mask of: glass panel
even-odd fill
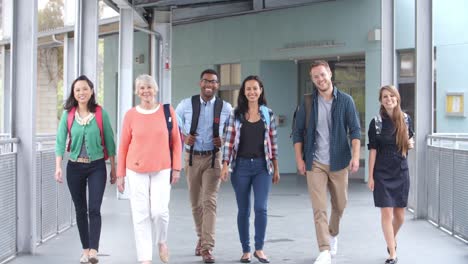
[[[105,19],[114,17],[119,16],[119,13],[117,12],[106,4],[104,1],[100,0],[99,1],[99,19]]]
[[[64,27],[64,0],[38,0],[38,32],[45,31],[49,31],[55,29]]]
[[[4,94],[4,46],[0,46],[0,140],[2,137],[2,133],[6,132],[5,131],[5,127],[4,124],[5,120],[4,115],[5,111]],[[1,4],[1,0],[0,0],[0,4]]]
[[[240,86],[241,82],[241,69],[240,64],[231,64],[231,85],[236,85]]]
[[[435,125],[434,131],[438,133],[466,133],[468,130],[468,108],[466,104],[468,95],[468,76],[465,71],[468,67],[468,16],[466,16],[466,10],[468,10],[468,1],[464,0],[452,0],[449,5],[444,0],[433,0],[433,31],[435,55],[435,61],[434,68],[437,69],[434,74],[434,79],[438,82],[434,86],[434,95],[436,108],[434,121]]]
[[[57,129],[57,125],[63,111],[63,46],[39,46],[37,53],[37,81],[36,128],[37,134],[55,134]],[[55,120],[55,122],[50,121]]]
[[[231,84],[231,80],[230,77],[231,77],[230,73],[231,65],[229,64],[222,64],[224,65],[220,65],[220,85],[222,86],[229,85]]]

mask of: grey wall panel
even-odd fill
[[[12,153],[10,154],[4,154],[0,155],[0,224],[0,263],[12,256],[16,254],[16,235],[17,229],[16,216],[17,218],[16,209],[16,153]]]
[[[57,232],[57,184],[54,178],[55,168],[55,154],[54,150],[48,150],[46,151],[42,151],[41,164],[41,168],[42,184],[41,188],[42,192],[42,205],[41,209],[42,221],[42,241],[56,234]]]
[[[440,160],[439,153],[439,148],[431,146],[428,146],[427,165],[428,165],[427,174],[428,180],[427,178],[428,184],[428,219],[438,224],[439,222],[439,158]]]
[[[468,239],[468,151],[464,150],[456,150],[454,154],[454,196],[453,200],[454,204],[454,232],[459,235],[465,239]]]
[[[454,165],[454,161],[453,150],[440,148],[440,171],[439,175],[440,183],[440,213],[439,217],[440,221],[440,225],[452,232],[453,226],[453,179],[454,173],[453,169]]]

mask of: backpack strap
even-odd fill
[[[271,118],[269,110],[265,105],[261,105],[260,108],[260,110],[262,114],[265,119],[268,133],[267,141],[267,145],[269,153],[268,153],[270,160],[272,157],[272,151],[270,135],[270,126]]]
[[[380,135],[382,130],[382,118],[380,114],[377,114],[374,118],[375,127],[376,133],[376,135]]]
[[[190,131],[190,135],[195,135],[197,130],[200,112],[201,105],[200,100],[200,95],[195,95],[191,97],[192,109],[192,117]],[[192,166],[193,154],[194,149],[194,145],[192,145],[191,147],[190,145],[189,162],[189,166]]]
[[[309,94],[304,94],[304,95],[305,113],[306,113],[305,125],[305,129],[306,131],[309,125],[310,117],[312,110],[313,94],[311,93]]]
[[[101,143],[101,144],[103,148],[104,155],[104,159],[107,160],[108,158],[108,152],[105,143],[104,130],[103,126],[103,122],[102,107],[98,105],[97,107],[96,105],[96,111],[95,116],[98,127],[100,131]]]
[[[71,144],[71,128],[73,124],[76,110],[76,107],[74,107],[68,111],[67,122],[67,127],[68,135],[69,139],[67,148],[67,152],[70,152]]]
[[[168,131],[169,148],[170,152],[171,170],[172,171],[172,161],[173,157],[172,140],[172,132],[173,126],[172,117],[170,111],[170,104],[165,104],[163,105],[165,118]],[[172,173],[170,175],[170,183],[172,180]]]
[[[102,107],[98,105],[99,106],[96,106],[95,118],[100,132],[101,144],[103,146],[104,158],[106,161],[108,158],[108,154],[105,142],[103,124],[102,111]],[[76,107],[74,107],[68,112],[67,121],[67,127],[68,131],[69,139],[67,150],[69,153],[70,151],[72,139],[71,136],[71,128],[73,124],[76,111]]]
[[[213,128],[213,138],[219,137],[220,118],[223,106],[223,101],[221,98],[217,97],[216,96],[214,108]],[[219,150],[218,148],[214,147],[212,155],[212,161],[211,168],[214,168],[215,160],[215,155]]]

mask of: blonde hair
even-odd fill
[[[390,85],[387,85],[380,88],[379,95],[379,102],[381,103],[380,110],[380,116],[386,114],[385,108],[382,104],[382,94],[384,90],[389,92],[396,97],[397,101],[397,106],[393,110],[393,114],[391,118],[393,124],[396,130],[396,144],[398,149],[404,157],[409,149],[409,145],[408,138],[409,140],[408,128],[405,122],[403,110],[402,112],[401,107],[401,98],[398,90],[394,86]]]
[[[135,94],[138,94],[138,88],[141,84],[145,84],[150,86],[155,89],[155,90],[157,93],[159,89],[157,84],[154,78],[151,76],[147,74],[142,74],[138,76],[135,81]]]

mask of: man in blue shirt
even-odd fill
[[[192,104],[192,98],[183,99],[176,108],[176,112],[181,122],[180,126],[185,137],[185,174],[187,179],[194,221],[198,238],[198,242],[195,251],[195,255],[202,256],[204,263],[214,263],[215,261],[212,251],[215,244],[215,229],[217,200],[217,196],[220,185],[220,173],[222,166],[222,152],[218,150],[222,147],[222,140],[220,136],[214,138],[213,127],[214,121],[219,122],[219,135],[223,134],[224,125],[233,107],[227,102],[223,101],[221,112],[219,120],[214,120],[214,116],[216,96],[215,95],[219,87],[218,73],[210,68],[202,72],[200,78],[200,109],[196,133],[190,133],[192,122],[193,109]],[[191,153],[190,149],[193,145],[193,152]]]
[[[293,137],[297,167],[300,174],[307,176],[308,188],[313,207],[316,232],[320,253],[314,264],[330,264],[332,256],[336,255],[340,220],[347,202],[348,169],[353,173],[359,169],[360,133],[360,127],[357,112],[352,97],[334,87],[331,80],[332,74],[327,61],[314,61],[311,67],[310,76],[316,88],[313,93],[311,111],[310,116],[306,114],[304,101],[296,114],[296,126],[293,132]],[[327,216],[327,187],[330,193],[332,208],[330,222]],[[310,117],[307,129],[306,127],[306,116]],[[352,155],[350,150],[348,134],[352,145]]]

